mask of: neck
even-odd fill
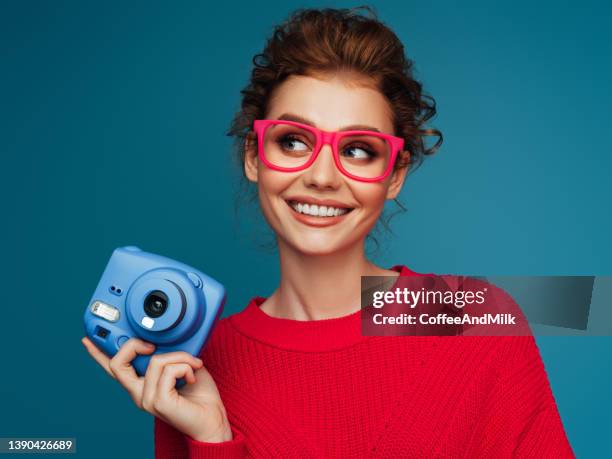
[[[297,251],[279,239],[278,244],[280,260],[281,276],[279,288],[260,306],[270,316],[295,320],[318,320],[344,316],[360,310],[361,292],[361,276],[388,275],[394,273],[378,267],[367,259],[364,252],[365,240],[332,254],[314,255],[306,255]]]

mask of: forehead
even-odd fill
[[[324,76],[312,76],[292,75],[275,89],[269,104],[267,118],[276,119],[282,115],[289,113],[312,121],[315,126],[322,129],[331,131],[338,130],[346,126],[359,125],[370,126],[386,133],[393,133],[392,111],[386,99],[380,91],[376,89],[372,81],[346,74],[342,75],[336,74]]]

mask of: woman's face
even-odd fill
[[[325,255],[344,250],[353,245],[362,242],[373,227],[383,209],[385,200],[395,198],[400,191],[407,169],[403,168],[388,176],[384,181],[371,183],[357,181],[344,176],[336,167],[330,146],[324,144],[315,162],[307,169],[290,173],[271,170],[257,158],[257,146],[248,142],[245,160],[245,172],[249,180],[257,183],[261,208],[267,221],[275,231],[281,243],[286,243],[300,252],[311,255]],[[266,119],[291,118],[327,131],[336,131],[351,127],[369,128],[393,135],[392,112],[384,96],[367,80],[357,78],[353,75],[335,75],[327,77],[291,76],[275,89]],[[350,211],[339,217],[316,217],[298,213],[292,206],[299,202],[313,203],[332,200],[336,206]]]

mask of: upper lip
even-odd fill
[[[318,199],[306,196],[292,196],[284,199],[289,202],[294,201],[302,203],[313,204],[319,206],[335,207],[336,208],[351,209],[352,207],[338,201],[330,199]]]

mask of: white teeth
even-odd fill
[[[329,206],[320,206],[312,204],[300,203],[292,202],[291,205],[297,212],[313,216],[322,217],[328,217],[342,215],[348,212],[351,209],[343,208],[337,208]]]

